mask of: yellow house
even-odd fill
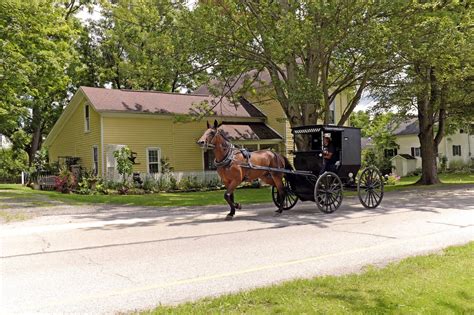
[[[134,172],[152,174],[161,172],[161,160],[166,157],[176,172],[200,172],[214,169],[212,152],[203,150],[196,145],[196,141],[205,131],[206,125],[204,121],[180,122],[179,115],[189,114],[203,103],[213,107],[213,115],[207,119],[223,122],[223,128],[233,143],[252,150],[265,149],[269,148],[286,155],[294,148],[290,126],[280,105],[274,98],[246,95],[251,102],[241,97],[238,105],[231,103],[227,97],[212,97],[207,87],[203,86],[192,94],[167,93],[163,92],[122,90],[86,87],[79,88],[47,137],[43,145],[49,149],[50,161],[61,161],[68,159],[88,170],[92,170],[103,177],[116,178],[117,174],[113,152],[127,145],[135,156]],[[347,97],[339,95],[331,106],[335,123],[347,105]]]
[[[113,152],[124,146],[128,146],[134,154],[135,158],[134,172],[158,174],[161,170],[161,158],[167,158],[175,171],[181,172],[209,170],[213,169],[211,152],[205,152],[195,144],[206,128],[206,121],[179,122],[177,115],[189,114],[192,106],[205,103],[215,105],[212,118],[224,123],[223,128],[233,142],[247,147],[270,148],[280,151],[284,146],[285,137],[267,124],[269,118],[254,105],[243,98],[237,106],[226,99],[215,98],[208,95],[184,94],[143,91],[119,90],[85,87],[81,87],[73,97],[47,137],[43,145],[49,149],[50,161],[66,159],[74,160],[80,166],[104,177],[114,178],[117,174]]]
[[[204,85],[198,88],[194,93],[198,94],[231,95],[237,94],[242,87],[250,82],[255,93],[246,93],[245,98],[251,101],[266,117],[266,123],[281,135],[285,139],[279,147],[279,151],[289,157],[291,162],[292,158],[290,153],[293,149],[293,139],[290,124],[280,104],[276,98],[275,93],[272,87],[270,75],[267,70],[261,71],[251,70],[235,80],[226,81],[212,80],[208,85]],[[330,110],[332,118],[330,124],[336,124],[340,119],[344,111],[348,105],[348,97],[347,93],[339,93],[330,105]],[[256,144],[252,145],[250,141],[248,144],[252,150],[259,148]],[[344,125],[349,127],[349,118]],[[324,122],[318,121],[319,125]]]

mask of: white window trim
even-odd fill
[[[92,168],[94,171],[95,165],[97,165],[97,168],[95,171],[96,174],[99,175],[99,154],[98,145],[93,145],[92,148]],[[94,159],[95,157],[94,153],[94,149],[98,150],[97,151],[97,164],[95,163]]]
[[[147,167],[146,170],[147,174],[152,174],[150,173],[149,164],[150,166],[149,159],[149,151],[153,150],[157,150],[158,152],[158,173],[160,173],[162,172],[161,167],[161,148],[159,147],[147,147],[146,152],[146,163]]]
[[[84,109],[84,132],[86,133],[90,132],[90,125],[91,109],[89,104],[85,104]],[[87,112],[86,108],[88,108],[89,115],[88,117],[86,116]]]

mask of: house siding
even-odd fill
[[[438,151],[439,157],[446,156],[448,161],[448,166],[450,161],[462,161],[467,164],[472,158],[472,153],[474,149],[473,145],[474,143],[474,135],[469,135],[466,133],[462,133],[457,132],[455,134],[443,137],[438,147]],[[400,135],[396,137],[396,143],[401,147],[397,150],[399,154],[407,154],[411,155],[411,147],[420,147],[419,136],[411,134],[413,135]],[[461,145],[461,156],[453,156],[452,145]],[[417,161],[417,168],[421,168],[422,164],[421,157],[416,157]]]
[[[136,163],[133,170],[136,172],[147,172],[147,156],[146,152],[147,148],[154,147],[160,148],[162,158],[168,158],[172,167],[177,171],[194,171],[203,169],[202,151],[196,143],[205,130],[205,126],[202,122],[174,123],[172,118],[165,118],[145,117],[141,115],[135,118],[125,117],[103,117],[104,139],[104,146],[113,144],[118,145],[127,145],[132,151],[137,153]]]
[[[292,152],[294,145],[293,136],[291,132],[291,126],[289,121],[286,116],[286,115],[279,102],[275,99],[269,99],[268,93],[259,98],[255,97],[247,96],[250,101],[267,116],[267,124],[274,129],[285,139],[284,146],[281,151],[287,155],[292,162],[292,157],[290,153]],[[343,93],[336,96],[335,103],[335,123],[337,123],[341,118],[343,110],[348,106],[347,94]],[[349,126],[349,119],[344,124],[344,126]],[[319,120],[318,123],[323,124],[323,120]]]
[[[49,151],[49,157],[51,162],[57,161],[59,156],[73,156],[80,157],[79,165],[88,170],[91,170],[93,166],[93,146],[97,146],[99,150],[99,165],[98,174],[101,174],[101,154],[100,131],[100,116],[86,100],[84,97],[75,98],[74,102],[78,102],[79,104],[70,103],[68,106],[76,106],[69,119],[65,122],[55,138],[48,147]],[[84,113],[86,104],[89,104],[90,122],[90,128],[89,132],[85,132],[85,126]]]

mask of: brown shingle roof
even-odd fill
[[[263,123],[244,123],[230,122],[226,122],[219,128],[222,129],[226,137],[230,140],[258,140],[279,139],[283,138],[275,131]]]
[[[256,107],[247,101],[242,102],[237,107],[226,98],[216,98],[208,95],[186,94],[158,92],[152,91],[139,91],[111,89],[87,87],[81,87],[81,88],[96,110],[100,112],[128,112],[139,113],[162,114],[191,114],[191,106],[206,102],[210,104],[221,101],[213,110],[217,116],[236,117],[266,117]]]

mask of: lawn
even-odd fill
[[[474,241],[464,246],[447,248],[443,253],[409,258],[382,268],[369,267],[361,274],[354,274],[343,276],[328,276],[305,280],[290,281],[283,284],[210,299],[205,299],[192,303],[183,304],[176,307],[160,307],[141,314],[267,314],[271,313],[294,314],[449,314],[474,314],[474,269],[472,265],[474,257]]]
[[[166,206],[193,206],[216,205],[225,205],[226,203],[223,197],[225,190],[201,192],[173,193],[165,193],[141,195],[90,195],[62,194],[52,191],[35,191],[20,185],[0,184],[0,206],[3,198],[19,198],[30,200],[33,204],[38,203],[44,203],[46,199],[71,203],[87,203],[116,204],[142,206],[153,206],[157,207]],[[249,188],[238,189],[235,193],[235,201],[245,204],[272,202],[270,188],[266,187],[261,189]],[[439,176],[444,183],[436,187],[447,185],[464,184],[474,184],[474,174],[443,174]],[[423,188],[429,188],[434,186],[419,186],[413,185],[419,177],[407,177],[401,179],[396,185],[386,186],[386,191],[390,191],[402,189]],[[346,192],[346,196],[355,195],[353,192]]]
[[[52,191],[37,191],[20,185],[4,184],[0,184],[0,205],[3,198],[20,198],[33,201],[40,197],[68,203],[89,203],[112,204],[149,206],[197,206],[226,204],[224,197],[224,190],[200,192],[166,193],[138,195],[91,195],[63,194]],[[236,201],[246,204],[271,202],[271,189],[267,187],[259,189],[251,188],[246,188],[238,189],[235,193],[236,197]]]

